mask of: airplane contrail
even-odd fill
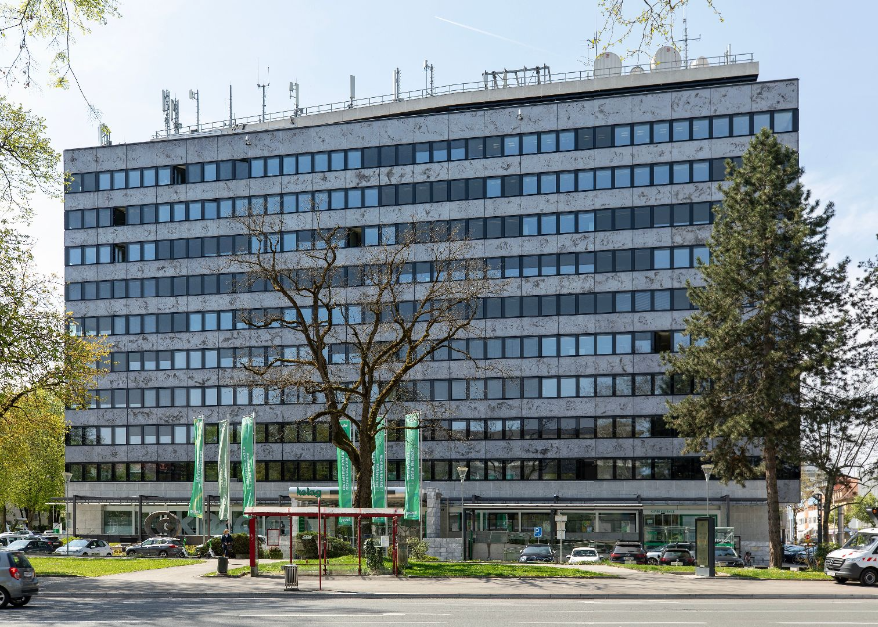
[[[433,16],[438,20],[463,28],[468,30],[495,38],[521,46],[549,54],[554,54],[549,51],[529,44],[512,39],[496,34],[470,26],[449,20],[438,16]]]

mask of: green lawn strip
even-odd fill
[[[738,578],[772,580],[815,580],[828,581],[832,579],[819,571],[795,571],[773,568],[764,569],[750,568],[717,568],[716,572]],[[610,566],[644,572],[652,572],[668,574],[679,573],[694,574],[695,566],[666,566],[608,563]]]
[[[329,574],[356,574],[358,570],[358,561],[356,556],[345,556],[337,558],[329,558],[328,563]],[[259,561],[259,573],[264,574],[282,574],[284,565],[290,562],[286,560],[271,562]],[[310,560],[293,560],[294,564],[298,565],[300,574],[317,574],[318,563],[316,559]],[[247,574],[251,571],[249,566],[229,568],[228,574],[232,576]],[[205,576],[217,576],[214,571]],[[367,561],[363,558],[363,568],[365,569]],[[391,562],[386,561],[389,567]]]
[[[451,562],[411,562],[405,572],[406,576],[414,578],[441,578],[445,577],[484,578],[490,577],[497,578],[614,578],[614,575],[566,567],[506,564],[463,563]]]
[[[29,560],[35,569],[37,576],[65,576],[96,577],[124,573],[197,564],[203,561],[198,559],[181,559],[169,558],[161,559],[135,558],[57,557],[45,557],[27,556]]]

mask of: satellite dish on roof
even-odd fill
[[[652,71],[660,71],[677,69],[681,69],[681,58],[679,53],[673,46],[662,46],[655,54],[651,62],[651,67]]]
[[[595,78],[600,78],[621,75],[622,66],[620,57],[616,54],[612,52],[604,52],[595,59],[594,70],[594,74]]]
[[[639,65],[632,67],[629,72],[629,74],[640,74],[644,73],[644,69]]]
[[[694,60],[690,64],[690,68],[703,68],[709,66],[709,62],[707,58],[703,56],[701,56]]]

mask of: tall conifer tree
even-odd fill
[[[752,141],[739,167],[728,161],[727,184],[722,186],[723,202],[716,210],[715,226],[708,242],[711,263],[699,266],[704,285],[689,288],[690,299],[699,309],[687,318],[686,332],[693,341],[677,355],[667,356],[670,375],[694,379],[701,392],[669,405],[668,421],[686,441],[686,451],[703,453],[721,479],[739,482],[765,476],[771,565],[779,567],[782,562],[778,483],[781,465],[799,460],[800,390],[802,376],[817,377],[832,368],[844,320],[832,314],[838,311],[846,288],[847,259],[835,266],[827,264],[826,233],[834,211],[831,203],[822,208],[803,187],[797,152],[781,143],[765,128]],[[752,458],[760,454],[762,463],[754,466]]]

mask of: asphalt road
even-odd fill
[[[305,625],[312,626],[390,625],[555,626],[590,625],[618,626],[639,625],[681,625],[727,627],[796,625],[801,626],[878,625],[875,602],[868,600],[816,600],[798,599],[776,600],[705,599],[672,601],[652,600],[517,600],[417,599],[383,600],[336,597],[316,600],[292,599],[173,599],[166,595],[156,595],[156,599],[138,598],[129,600],[36,598],[26,607],[0,610],[0,624],[6,625],[144,625]]]

